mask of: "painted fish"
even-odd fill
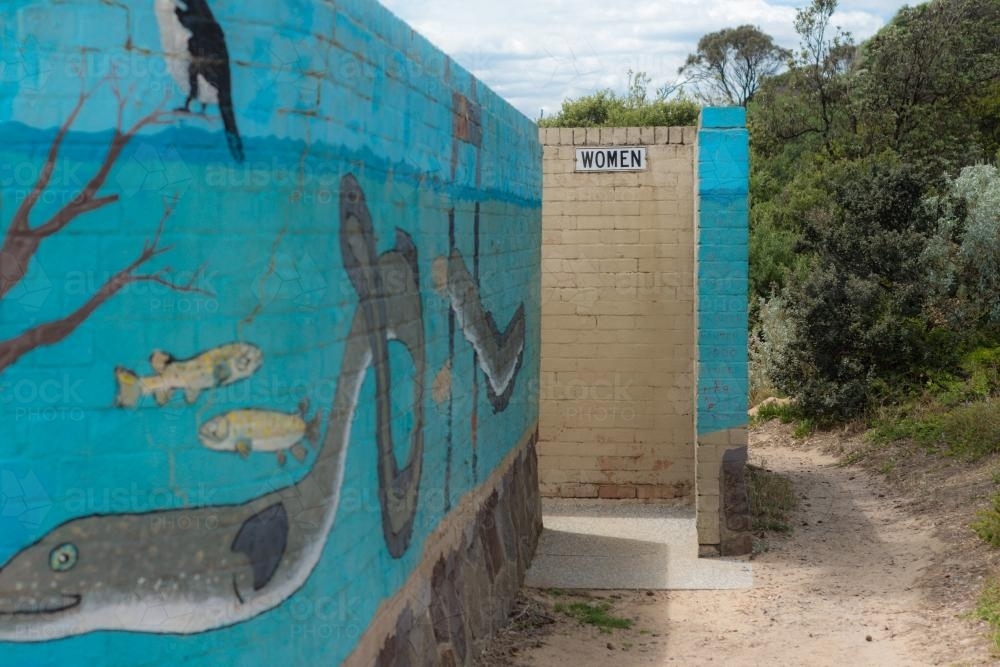
[[[183,391],[188,404],[194,403],[202,391],[228,385],[252,376],[262,365],[263,355],[260,349],[253,345],[244,343],[234,343],[218,347],[187,360],[175,360],[170,354],[157,350],[150,356],[150,364],[155,372],[152,376],[140,377],[135,372],[120,366],[114,370],[118,386],[116,405],[120,407],[135,407],[144,396],[152,394],[159,406],[165,405],[176,391]]]
[[[299,407],[299,412],[292,414],[254,409],[238,410],[217,416],[202,425],[199,431],[199,439],[207,448],[217,451],[235,451],[245,458],[253,451],[277,453],[279,465],[285,465],[286,451],[290,451],[300,463],[306,459],[306,450],[300,443],[304,440],[315,445],[318,441],[321,416],[318,411],[311,420],[307,421],[309,405],[307,400],[303,400]]]

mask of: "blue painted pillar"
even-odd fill
[[[749,176],[749,147],[745,108],[704,108],[698,129],[697,158],[697,357],[698,397],[695,421],[698,439],[698,534],[705,551],[731,555],[750,551],[749,514],[744,474],[747,452],[748,361],[747,357]]]

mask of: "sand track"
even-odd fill
[[[594,592],[584,594],[613,602],[615,615],[636,619],[634,629],[606,634],[559,615],[550,635],[526,640],[510,664],[542,667],[630,665],[880,665],[998,665],[982,624],[967,618],[983,576],[982,550],[975,540],[966,540],[967,525],[955,521],[956,515],[972,519],[973,510],[965,505],[963,514],[936,512],[925,495],[916,499],[905,487],[855,466],[841,467],[830,453],[830,437],[813,443],[791,440],[786,426],[766,425],[752,431],[751,460],[792,479],[800,502],[791,536],[767,538],[768,550],[754,557],[754,588],[740,591]],[[553,598],[528,590],[528,595],[551,607]]]

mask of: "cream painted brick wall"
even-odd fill
[[[694,423],[695,393],[694,128],[658,128],[542,129],[539,134],[544,147],[540,432],[538,448],[542,494],[550,496],[692,500],[696,476]],[[634,173],[575,173],[576,145],[647,145],[648,171]]]

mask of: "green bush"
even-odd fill
[[[925,382],[928,370],[947,360],[937,358],[946,348],[939,339],[948,337],[923,319],[924,274],[920,259],[934,221],[921,205],[924,186],[908,166],[877,160],[840,165],[829,172],[830,201],[828,206],[815,208],[805,222],[801,249],[815,257],[808,271],[796,272],[781,295],[793,334],[785,357],[772,376],[778,390],[797,397],[803,411],[822,420],[855,418],[886,392],[905,395]]]
[[[651,99],[646,89],[651,80],[645,73],[628,71],[628,91],[623,96],[609,88],[575,99],[565,100],[559,112],[550,117],[539,119],[539,127],[638,127],[661,126],[691,126],[697,124],[701,106],[687,98],[666,99],[665,91],[659,91]]]
[[[749,237],[749,284],[750,294],[762,296],[772,289],[781,289],[785,284],[788,276],[802,257],[795,252],[800,237],[796,231],[779,227],[773,217],[767,216],[752,228]]]
[[[794,28],[803,41],[785,71],[765,80],[747,108],[752,151],[751,170],[750,288],[753,300],[778,292],[794,337],[771,379],[776,391],[797,397],[803,412],[822,421],[852,419],[877,406],[911,401],[931,386],[942,389],[941,401],[954,408],[995,394],[997,370],[987,368],[973,375],[958,365],[959,356],[983,330],[1000,324],[1000,171],[981,162],[994,157],[1000,136],[1000,56],[995,48],[1000,4],[983,0],[936,0],[905,8],[872,38],[857,46],[830,22],[838,3],[816,0],[798,12]],[[909,424],[925,442],[931,440],[929,424]]]

